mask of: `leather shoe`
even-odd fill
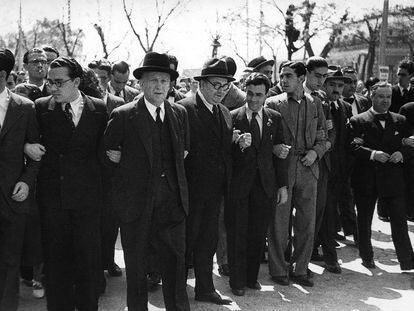
[[[326,270],[332,273],[339,274],[343,271],[342,270],[340,266],[336,261],[334,264],[326,264],[325,266]]]
[[[147,289],[150,293],[151,292],[155,291],[158,287],[158,286],[161,281],[161,277],[159,273],[157,272],[152,272],[147,275]]]
[[[257,290],[261,290],[262,287],[261,286],[259,282],[254,282],[256,283],[247,284],[247,287],[251,289]]]
[[[219,274],[225,276],[230,276],[230,269],[228,264],[222,264],[224,265],[220,265],[218,269]]]
[[[382,216],[378,215],[379,220],[383,221],[384,222],[390,222],[390,218],[387,216]]]
[[[240,289],[232,288],[231,290],[234,295],[239,296],[244,296],[245,292],[245,290],[244,289]]]
[[[321,262],[324,261],[322,254],[321,256],[317,251],[316,253],[314,252],[311,257],[311,261]]]
[[[221,298],[221,297],[218,293],[214,291],[215,292],[200,294],[196,294],[195,296],[195,300],[205,302],[210,302],[214,303],[218,305],[229,305],[233,302],[230,300]]]
[[[346,240],[346,237],[344,235],[340,235],[338,232],[335,236],[335,240],[342,241]]]
[[[272,276],[272,278],[271,279],[276,283],[283,286],[288,286],[289,284],[289,280],[287,276]]]
[[[109,269],[108,267],[108,274],[112,277],[118,277],[122,276],[122,271],[120,267],[115,263],[113,263]]]
[[[371,259],[369,260],[362,260],[362,265],[366,267],[367,268],[372,269],[376,268],[374,261]]]
[[[307,276],[306,275],[302,275],[300,276],[292,276],[292,280],[296,283],[303,286],[308,287],[313,287],[314,285],[313,281]]]

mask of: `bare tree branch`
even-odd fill
[[[134,34],[137,38],[141,47],[144,51],[146,54],[147,50],[143,44],[143,43],[140,36],[137,32],[133,24],[132,23],[131,19],[132,9],[129,13],[126,7],[126,5],[125,0],[123,0],[123,7],[126,17],[131,28]]]

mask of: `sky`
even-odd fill
[[[211,48],[212,37],[219,33],[222,46],[219,50],[219,55],[225,55],[232,56],[238,64],[238,72],[242,71],[244,64],[241,59],[237,57],[235,51],[250,60],[255,57],[259,56],[259,45],[251,30],[249,45],[249,54],[247,58],[246,37],[246,27],[239,25],[231,25],[222,19],[232,11],[246,16],[246,1],[249,5],[249,16],[254,19],[258,19],[260,8],[258,0],[181,0],[188,3],[176,11],[166,23],[155,46],[154,51],[171,53],[179,59],[179,71],[185,68],[201,68],[203,63],[211,56]],[[102,56],[102,50],[99,38],[92,24],[97,23],[103,27],[108,45],[110,49],[122,42],[121,46],[109,56],[110,61],[126,60],[130,63],[132,68],[138,67],[142,60],[144,54],[132,32],[125,17],[122,0],[71,0],[71,27],[81,28],[86,36],[83,45],[84,56],[82,62],[86,63]],[[67,20],[66,0],[21,0],[22,6],[22,18],[23,30],[31,29],[35,21],[43,18]],[[127,7],[132,9],[132,20],[138,31],[143,31],[146,19],[149,26],[156,25],[155,18],[155,0],[126,0]],[[365,12],[371,8],[382,8],[383,0],[314,0],[319,5],[329,2],[336,2],[338,16],[348,8],[352,16],[360,17]],[[0,36],[17,29],[19,0],[0,0],[2,11],[0,22]],[[275,9],[265,5],[264,15],[267,22],[272,23],[276,21],[283,22],[283,16]],[[282,59],[286,58],[285,48],[280,38],[276,38],[271,44],[277,52],[277,58]],[[320,52],[327,39],[327,33],[322,33],[311,42],[316,53]],[[302,0],[263,0],[264,2],[275,1],[284,12],[289,4],[300,4]],[[412,0],[390,0],[390,7],[396,4],[413,5]],[[160,0],[159,3],[165,2],[164,10],[168,11],[178,0]],[[265,47],[262,52],[263,56],[270,58],[272,54],[269,48]]]

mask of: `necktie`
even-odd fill
[[[213,114],[214,120],[217,126],[218,125],[219,127],[220,121],[219,116],[218,107],[217,105],[213,105]]]
[[[408,91],[405,87],[402,91],[402,97],[406,97],[406,96],[408,92]]]
[[[253,112],[252,114],[252,118],[250,123],[252,139],[252,145],[257,149],[259,149],[261,139],[260,136],[260,128],[258,123],[256,117],[258,114],[257,112]]]
[[[118,91],[115,91],[115,94],[114,95],[118,97],[120,97],[120,93],[122,92]]]
[[[386,121],[388,117],[388,114],[386,113],[382,113],[380,114],[376,114],[375,117],[378,121]]]
[[[160,128],[161,128],[163,123],[160,116],[161,109],[162,108],[158,107],[156,109],[156,122],[159,127]]]
[[[348,97],[350,98],[343,98],[345,101],[352,105],[354,101],[354,98],[352,97]]]
[[[331,113],[334,119],[335,118],[337,117],[337,108],[335,104],[335,102],[331,102]]]
[[[73,116],[71,111],[71,107],[69,103],[66,103],[65,105],[64,112],[66,117],[67,117],[71,124],[73,130],[75,127],[75,125],[73,120]]]

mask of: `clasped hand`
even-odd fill
[[[403,160],[403,154],[402,156],[401,152],[397,151],[390,155],[388,153],[381,151],[375,151],[373,158],[376,161],[383,163],[389,162],[394,163],[402,162]]]

